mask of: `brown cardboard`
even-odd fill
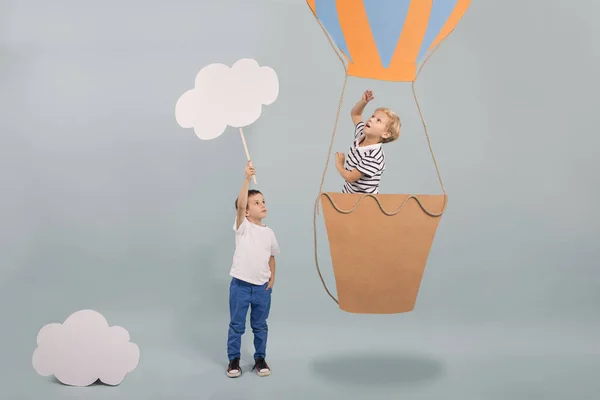
[[[387,314],[408,312],[414,309],[421,281],[430,250],[441,216],[429,216],[414,198],[409,198],[409,194],[384,194],[372,195],[335,193],[329,192],[321,194],[322,207],[329,243],[338,296],[339,308],[351,313]],[[445,208],[445,195],[416,195],[424,208],[433,213],[442,213]],[[376,199],[380,202],[384,210],[391,214],[400,209],[395,215],[389,216],[383,212]],[[335,209],[334,204],[343,211],[350,211],[359,203],[356,209],[346,214]]]

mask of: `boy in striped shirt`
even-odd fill
[[[382,144],[394,141],[399,137],[401,124],[398,116],[388,108],[377,108],[373,114],[365,123],[362,119],[362,114],[365,107],[374,97],[372,91],[366,90],[362,97],[351,110],[351,117],[355,127],[354,140],[346,159],[344,153],[336,153],[336,168],[345,181],[342,191],[344,193],[364,193],[375,194],[379,193],[379,186],[381,177],[385,168],[385,157]]]

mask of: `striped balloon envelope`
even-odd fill
[[[416,79],[417,64],[442,40],[455,28],[470,5],[471,0],[306,0],[311,10],[348,61],[348,75],[357,77],[391,81],[412,81]]]

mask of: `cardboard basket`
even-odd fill
[[[442,213],[445,208],[446,195],[423,195],[413,196],[406,194],[385,194],[371,195],[336,193],[321,193],[322,208],[328,238],[338,297],[339,309],[351,313],[388,314],[408,312],[414,309],[421,281],[430,250],[441,216],[432,216],[426,213],[423,208],[433,213]],[[385,214],[382,209],[391,214],[400,208],[399,212],[391,216]]]

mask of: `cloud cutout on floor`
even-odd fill
[[[200,70],[195,79],[195,87],[183,93],[176,103],[175,111],[177,123],[184,128],[194,128],[195,135],[204,140],[211,140],[221,135],[228,126],[239,128],[252,124],[260,117],[263,105],[271,105],[279,95],[279,84],[277,75],[272,68],[265,66],[260,66],[255,59],[241,59],[234,63],[231,68],[226,65],[218,63],[208,65]]]
[[[109,327],[107,320],[98,312],[91,310],[81,310],[68,317],[63,324],[57,323],[46,324],[37,334],[37,347],[32,357],[33,367],[40,376],[49,376],[53,375],[64,384],[74,386],[87,386],[99,380],[108,385],[118,385],[124,380],[125,376],[136,368],[139,362],[140,352],[139,347],[134,343],[130,342],[130,336],[127,330],[119,326]]]

